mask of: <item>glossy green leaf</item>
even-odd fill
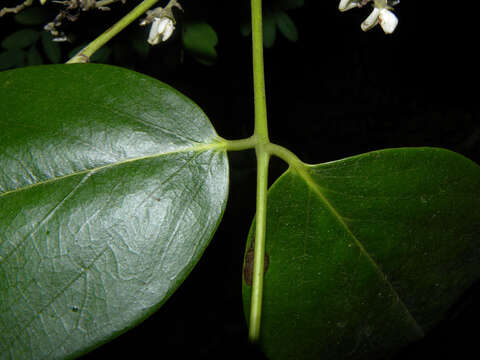
[[[264,301],[262,323],[261,344],[270,359],[374,359],[381,358],[419,338],[439,322],[453,303],[480,276],[480,167],[464,157],[444,149],[418,148],[377,151],[333,162],[288,171],[269,189],[266,250],[269,255],[269,266],[265,274]],[[251,288],[244,284],[244,303],[247,314]]]
[[[206,65],[211,65],[215,63],[217,55],[215,47],[217,45],[218,39],[217,35],[213,28],[208,24],[204,22],[192,22],[185,24],[184,30],[182,38],[185,50],[194,56],[196,60]]]
[[[184,280],[200,257],[216,229],[225,208],[228,184],[228,165],[223,141],[218,137],[205,114],[190,100],[163,83],[132,71],[104,65],[76,65],[39,66],[0,73],[0,329],[0,359],[54,359],[75,357],[128,330],[158,309]]]
[[[27,47],[35,43],[39,37],[39,32],[35,30],[29,29],[22,29],[11,34],[2,40],[1,46],[6,49],[22,49]]]

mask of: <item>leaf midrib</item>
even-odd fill
[[[49,179],[40,181],[32,184],[0,193],[0,198],[27,190],[39,186],[51,183],[79,175],[98,172],[104,169],[111,168],[129,163],[166,156],[188,152],[199,152],[211,150],[226,150],[226,142],[216,138],[217,142],[198,144],[193,146],[177,149],[174,151],[159,153],[138,157],[129,158],[119,161],[83,170],[73,172],[69,174],[50,178]]]
[[[365,249],[362,244],[344,221],[343,218],[335,208],[328,200],[320,188],[310,175],[304,166],[297,166],[294,168],[290,168],[293,172],[298,174],[325,205],[330,212],[338,222],[347,232],[361,252],[374,267],[377,272],[398,300],[405,313],[409,317],[419,333],[423,336],[424,332],[405,304],[384,273],[376,262]]]
[[[96,170],[123,164],[139,160],[164,156],[164,155],[194,151],[198,152],[210,150],[221,149],[225,145],[220,142],[218,143],[203,144],[176,151],[130,159],[96,168],[75,173],[76,175],[84,173],[85,176],[64,199],[61,203],[70,198],[85,181]],[[40,311],[36,312],[30,321],[26,325],[22,327],[21,331],[16,334],[5,348],[5,351],[1,350],[2,354],[9,350],[10,346],[21,336],[24,330],[29,327],[34,322],[36,317],[43,313],[46,309],[74,283],[82,276],[89,271],[96,262],[111,246],[107,245],[96,255],[91,263],[84,267],[82,267],[82,270],[71,279],[68,282],[65,286],[60,289]],[[52,212],[47,215],[46,219],[50,218],[51,214],[62,204],[58,204]],[[63,178],[74,175],[70,174],[60,178]],[[3,260],[7,259],[10,255],[9,253]],[[51,352],[47,356],[42,358],[48,358]]]

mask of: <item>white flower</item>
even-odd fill
[[[365,21],[361,25],[362,30],[365,31],[369,30],[379,23],[383,30],[387,34],[391,34],[396,28],[398,24],[398,19],[392,11],[393,6],[397,4],[399,0],[341,0],[339,6],[339,11],[346,11],[356,7],[362,7],[371,1],[374,1],[374,7],[372,11]]]
[[[174,23],[172,19],[168,17],[154,17],[150,30],[147,42],[152,45],[156,45],[169,39],[174,31],[175,27]]]
[[[398,19],[393,12],[385,8],[380,11],[379,20],[380,25],[386,34],[392,34],[398,24]]]
[[[146,11],[146,16],[140,23],[141,26],[145,26],[151,23],[151,27],[149,33],[147,41],[150,45],[156,45],[169,39],[173,33],[175,29],[175,18],[172,9],[174,7],[183,10],[180,4],[175,0],[170,0],[165,8],[159,7],[152,10]]]
[[[343,12],[351,9],[357,7],[358,7],[360,8],[364,6],[369,2],[373,0],[340,0],[339,6],[339,10]]]
[[[369,30],[378,24],[380,24],[383,30],[387,34],[391,34],[395,29],[398,23],[398,19],[393,12],[386,8],[381,8],[375,7],[371,13],[367,18],[361,25],[361,28],[364,32]]]
[[[359,1],[355,0],[341,0],[339,6],[339,10],[343,12],[343,11],[347,11],[355,7],[360,7],[360,5]]]

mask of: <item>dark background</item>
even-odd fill
[[[265,50],[265,68],[270,136],[272,141],[288,148],[309,164],[329,161],[377,149],[394,147],[429,146],[443,147],[460,153],[480,164],[480,126],[477,106],[477,25],[472,11],[458,8],[459,2],[443,2],[404,0],[394,9],[401,22],[394,34],[386,37],[379,26],[364,34],[359,25],[369,13],[368,8],[339,13],[337,0],[306,1],[305,6],[288,12],[299,29],[299,41],[292,43],[278,33],[273,47]],[[159,311],[136,328],[89,354],[85,359],[101,359],[117,353],[122,358],[163,358],[167,357],[209,359],[240,358],[261,359],[263,354],[248,344],[241,300],[241,273],[244,245],[255,207],[255,159],[252,152],[228,153],[231,161],[231,186],[229,202],[222,222],[211,244],[189,278]],[[129,50],[129,34],[138,27],[134,24],[114,41],[110,63],[131,68],[168,83],[188,96],[202,107],[221,136],[228,139],[249,137],[253,130],[253,113],[250,39],[241,35],[240,24],[248,18],[248,1],[183,0],[185,14],[179,14],[178,30],[171,40],[152,49],[147,57],[141,59]],[[444,322],[424,339],[401,352],[396,359],[466,358],[477,350],[476,327],[479,321],[480,285],[476,285],[451,309]],[[179,35],[183,17],[205,19],[218,33],[217,62],[212,66],[204,66],[183,52]],[[112,24],[130,7],[116,5],[110,13],[85,14],[66,29],[77,36],[76,42],[91,39]],[[273,159],[271,169],[272,181],[287,167],[279,160]],[[11,30],[12,20],[2,19],[2,32]],[[62,50],[65,56],[76,44],[64,44]]]

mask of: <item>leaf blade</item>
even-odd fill
[[[0,269],[2,342],[0,346],[0,359],[13,353],[16,358],[59,358],[77,356],[124,332],[144,319],[161,306],[189,273],[207,246],[223,214],[228,188],[228,165],[221,141],[203,112],[192,102],[164,84],[127,70],[101,65],[75,66],[44,66],[3,73],[0,77],[1,108],[6,114],[7,131],[2,132],[2,170],[0,180],[1,223],[0,238]],[[27,96],[30,106],[20,106]]]
[[[295,24],[288,14],[284,11],[275,11],[275,21],[277,25],[279,30],[289,41],[294,42],[298,41],[298,32],[297,28]]]
[[[218,42],[218,36],[212,26],[205,22],[187,22],[185,25],[182,35],[182,41],[184,49],[195,57],[195,59],[205,65],[213,65],[216,61],[217,57],[216,46]]]
[[[32,29],[22,29],[11,34],[2,40],[1,46],[8,50],[23,49],[34,44],[40,36],[39,32]]]
[[[464,192],[480,193],[480,171],[478,166],[456,154],[444,150],[427,148],[386,150],[361,155],[336,162],[307,167],[302,175],[290,170],[277,181],[270,191],[267,231],[267,251],[270,256],[270,267],[265,276],[262,345],[270,358],[279,359],[293,357],[305,359],[372,358],[381,358],[417,339],[437,323],[452,303],[479,275],[478,258],[478,212],[471,211],[478,207],[478,196],[469,196],[471,202],[458,204],[448,199],[454,194],[463,199]],[[248,314],[250,288],[243,283],[245,310]],[[452,233],[464,238],[461,243],[452,242]],[[454,222],[449,217],[463,225],[446,231]],[[464,180],[451,182],[450,172]],[[419,203],[425,206],[415,212]],[[427,222],[434,216],[436,223]],[[445,222],[439,231],[436,226]],[[428,204],[423,203],[428,195]],[[457,215],[458,208],[464,209]]]

